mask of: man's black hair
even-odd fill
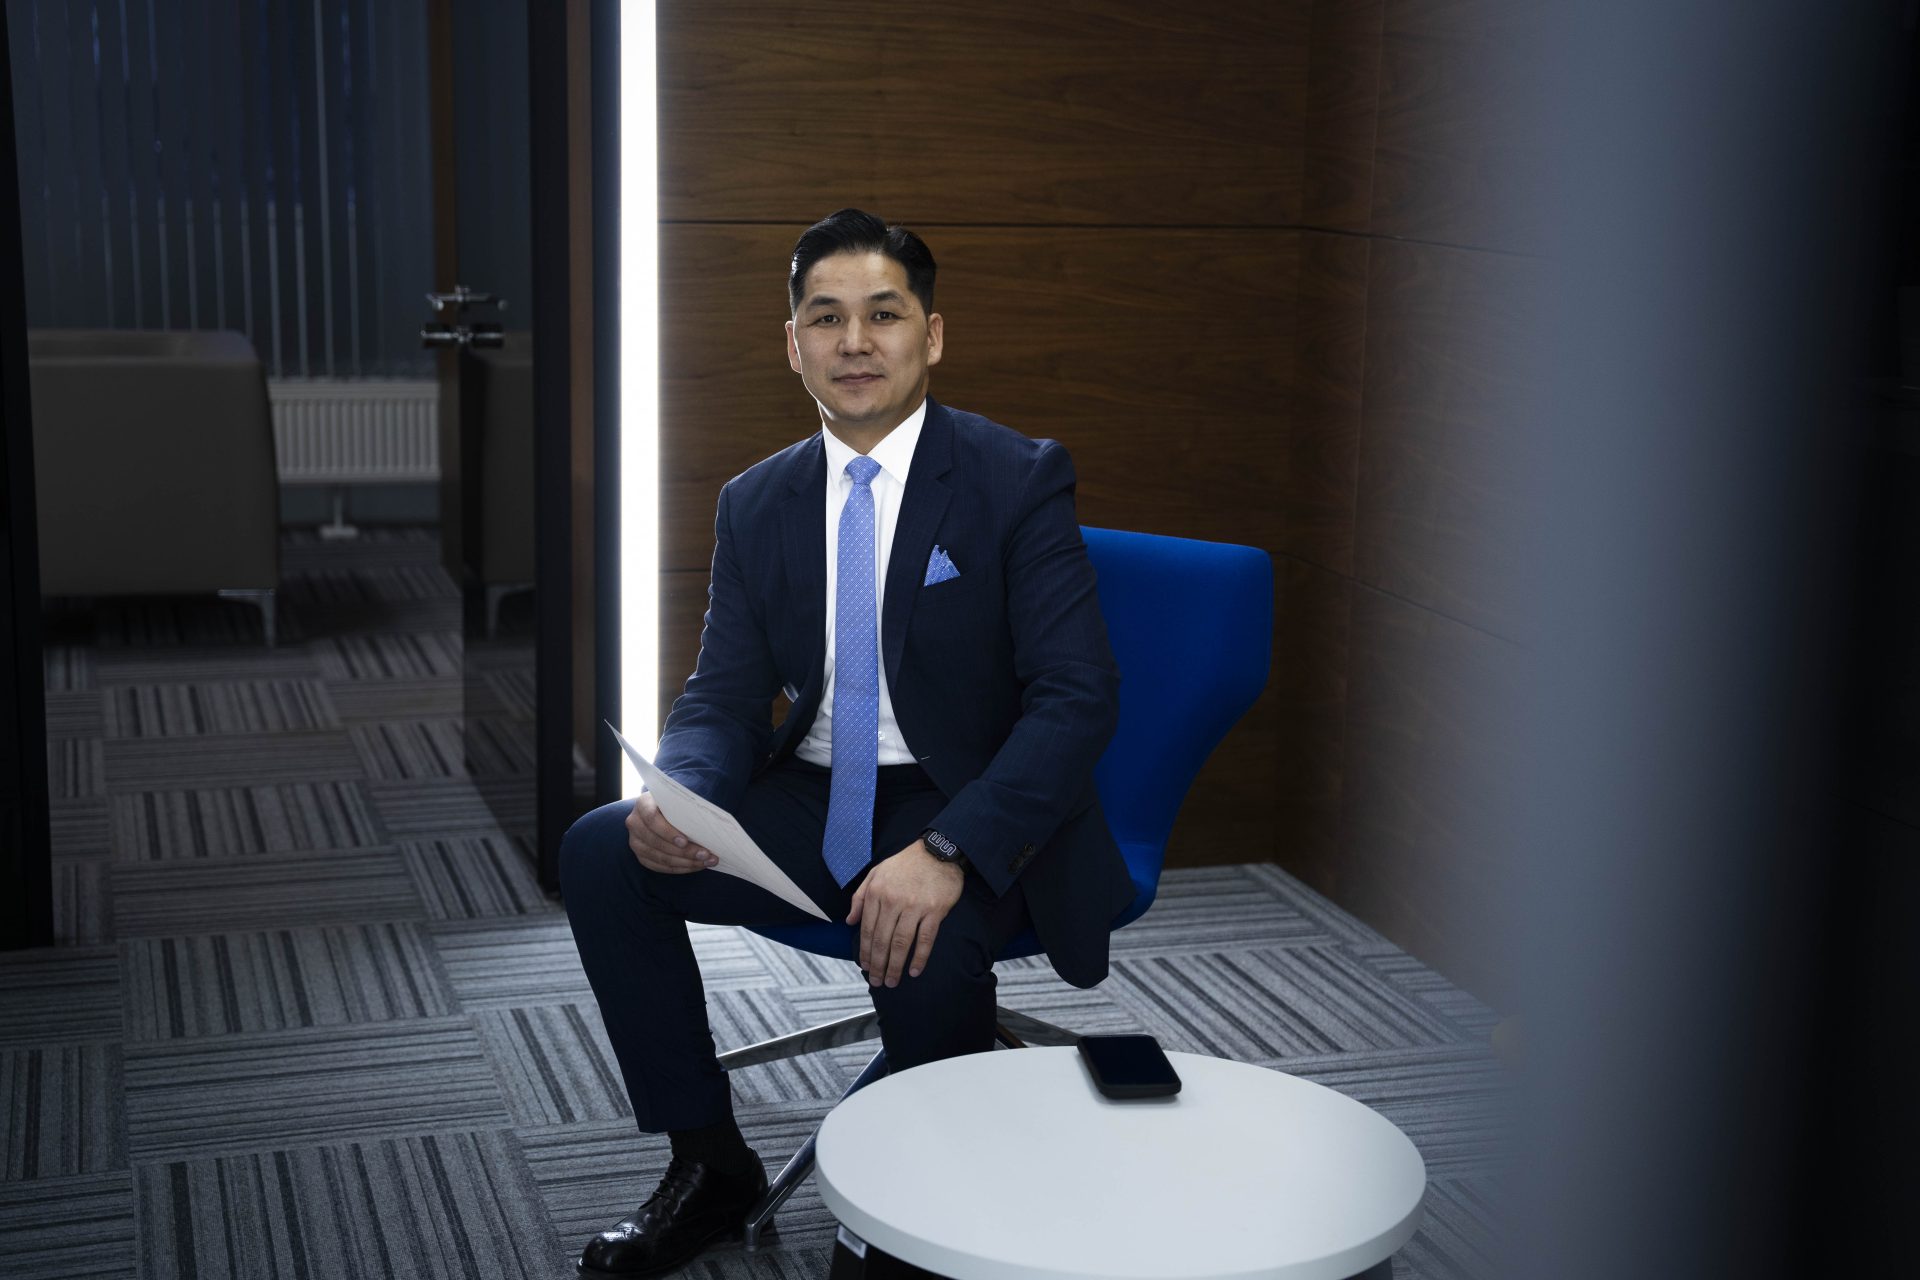
[[[879,252],[903,265],[909,289],[918,299],[928,315],[932,315],[936,264],[926,244],[912,231],[900,226],[889,226],[874,215],[849,207],[833,213],[807,229],[797,241],[792,256],[789,281],[790,310],[796,314],[801,304],[808,271],[819,260],[842,252]]]

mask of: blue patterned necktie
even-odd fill
[[[844,470],[854,480],[838,525],[830,796],[822,855],[837,884],[844,887],[865,867],[871,857],[878,747],[879,674],[875,569],[875,502],[870,485],[880,465],[864,455],[851,459]]]

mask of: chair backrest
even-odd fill
[[[1099,600],[1121,676],[1118,728],[1096,768],[1096,783],[1110,828],[1127,861],[1137,896],[1112,926],[1116,929],[1141,915],[1154,900],[1168,837],[1187,790],[1208,756],[1264,688],[1269,668],[1273,610],[1272,565],[1267,553],[1253,547],[1085,527],[1081,530],[1098,577]],[[847,959],[857,957],[858,928],[829,921],[817,924],[750,926],[754,932],[797,949]],[[1030,926],[1001,952],[1002,959],[1038,954],[1041,945]]]
[[[1119,727],[1096,769],[1096,782],[1110,828],[1123,850],[1139,895],[1115,927],[1143,913],[1152,902],[1172,827],[1189,787],[1206,759],[1263,690],[1269,673],[1273,616],[1272,563],[1268,553],[1253,547],[1088,527],[1082,531],[1098,580],[1099,599],[1121,675]]]

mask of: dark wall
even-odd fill
[[[1521,609],[1522,503],[1532,437],[1547,426],[1521,381],[1539,297],[1536,260],[1545,232],[1532,176],[1543,172],[1543,122],[1525,105],[1538,99],[1523,5],[1494,0],[1440,4],[1382,0],[1315,0],[1309,67],[1297,333],[1278,549],[1282,582],[1275,672],[1281,722],[1279,860],[1403,945],[1493,999],[1506,992],[1506,979],[1482,947],[1512,866],[1498,822],[1509,805],[1510,671],[1529,637]]]

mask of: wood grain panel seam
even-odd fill
[[[911,225],[916,232],[944,230],[1074,230],[1120,232],[1159,231],[1217,231],[1308,232],[1545,261],[1544,255],[1486,245],[1383,234],[1305,223],[1222,223],[948,222],[913,221]],[[805,219],[659,219],[661,227],[786,227],[804,229]]]
[[[1349,579],[1353,585],[1385,598],[1389,598],[1467,629],[1481,636],[1522,652],[1526,651],[1526,646],[1518,639],[1495,632],[1425,603],[1375,585],[1357,577]],[[1301,563],[1312,563],[1302,559]],[[1300,561],[1300,557],[1290,557]]]

